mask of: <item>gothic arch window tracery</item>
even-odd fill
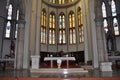
[[[55,25],[56,21],[55,23],[55,15],[52,11],[49,16],[49,44],[55,44],[55,27],[56,29]]]
[[[75,23],[75,15],[73,11],[70,11],[69,16],[68,14],[69,24],[69,38],[70,44],[76,44],[76,36]]]
[[[110,50],[115,51],[116,49],[116,38],[120,36],[120,29],[119,26],[120,28],[119,21],[119,12],[118,14],[119,10],[117,9],[119,6],[117,3],[118,0],[107,0],[109,1],[103,0],[102,9],[103,19],[103,23],[104,29],[106,33],[107,50],[110,51],[112,51]]]
[[[11,25],[12,15],[12,9],[13,11],[12,7],[13,9],[12,4],[10,4],[8,8],[7,19],[8,20],[6,25],[5,34],[5,38],[10,38],[11,29]]]
[[[84,41],[84,30],[83,29],[85,28],[83,28],[82,15],[80,7],[78,7],[77,15],[78,19],[78,27],[79,39],[79,43],[85,42]]]
[[[47,38],[47,33],[46,29],[47,23],[46,24],[47,17],[45,9],[42,10],[41,19],[41,43],[46,44],[47,41],[46,36]]]
[[[106,6],[106,3],[104,1],[102,5],[102,14],[103,14],[103,18],[104,20],[103,20],[104,22],[103,21],[104,29],[106,33],[109,31],[110,29],[113,30],[114,33],[113,33],[116,36],[120,35],[119,32],[118,20],[117,20],[117,17],[118,17],[117,12],[116,12],[116,5],[114,0],[111,0],[111,2],[107,4],[109,4],[109,6],[111,6],[111,15],[108,16],[107,13],[109,13],[109,12],[107,12],[108,6]],[[108,23],[110,23],[109,25]],[[109,22],[112,21],[112,22]],[[111,19],[113,19],[111,20]],[[110,27],[111,26],[111,27]]]
[[[58,32],[59,36],[59,44],[65,44],[66,42],[66,31],[65,27],[66,29],[65,24],[65,16],[63,12],[61,12],[59,16],[59,34]]]

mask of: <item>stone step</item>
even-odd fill
[[[93,66],[89,65],[85,65],[80,67],[83,68],[87,70],[92,70],[93,68]]]
[[[30,69],[30,72],[33,73],[59,73],[63,74],[72,73],[88,73],[88,70],[84,70],[84,68],[71,68],[63,69],[53,68],[45,69],[47,68],[43,68],[39,69]]]

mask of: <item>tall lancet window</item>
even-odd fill
[[[10,38],[11,29],[11,25],[12,13],[12,5],[10,4],[8,8],[8,12],[7,17],[8,21],[6,25],[5,34],[5,38]]]
[[[17,38],[17,34],[18,28],[18,23],[16,25],[15,34],[15,38]],[[17,15],[16,19],[18,22],[19,19],[19,10],[17,10]]]
[[[52,11],[49,16],[49,44],[55,44],[55,15]]]
[[[46,16],[46,12],[43,8],[41,16],[41,43],[42,43],[46,44],[47,40],[46,39],[47,35],[46,37],[47,31],[46,30],[47,22],[46,24],[47,19],[46,21],[47,17]]]
[[[113,23],[114,33],[117,37],[119,35],[119,31],[117,18],[113,18]],[[113,0],[111,2],[111,4],[112,16],[115,17],[117,16],[116,8],[115,1]]]
[[[116,18],[114,18],[113,21],[114,33],[116,36],[120,34],[119,33],[118,22]]]
[[[58,0],[59,2],[59,4],[64,4],[65,2],[65,0]]]
[[[69,38],[70,42],[69,40],[70,44],[75,44],[76,42],[76,36],[75,23],[75,15],[73,11],[72,10],[69,14],[69,34],[70,40]]]
[[[115,2],[116,1],[112,0],[111,3],[112,15],[112,16],[116,16],[117,15],[116,11],[116,7]]]
[[[51,3],[56,3],[56,0],[50,0]]]
[[[104,25],[103,23],[105,32],[106,34],[108,31],[108,24],[106,19],[104,19]]]
[[[78,26],[79,38],[79,43],[85,42],[84,41],[84,32],[83,28],[82,15],[80,7],[79,7],[77,12],[78,22]]]
[[[65,44],[66,42],[66,36],[65,23],[65,17],[64,13],[60,13],[59,18],[59,44]]]
[[[108,27],[107,20],[105,18],[107,17],[106,10],[106,6],[104,2],[102,4],[102,14],[104,19],[103,24],[105,32],[106,34],[108,31]]]
[[[102,14],[104,18],[107,17],[106,12],[106,6],[104,2],[102,4]]]

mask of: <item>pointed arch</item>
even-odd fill
[[[112,0],[111,3],[112,16],[116,16],[117,15],[115,2],[116,1]]]
[[[117,37],[119,34],[118,22],[116,18],[114,18],[113,21],[114,33]]]
[[[11,36],[10,37],[11,31],[11,26],[12,14],[13,8],[11,3],[8,7],[7,18],[8,21],[7,22],[5,32],[5,38],[10,38]]]
[[[104,19],[103,24],[105,32],[106,34],[108,31],[108,24],[106,19]]]
[[[47,24],[46,22],[47,20],[47,15],[45,9],[42,9],[41,18],[41,43],[45,43],[44,44],[48,41],[46,40],[47,34],[46,28]]]
[[[69,20],[69,34],[70,40],[69,38],[70,42],[69,40],[70,44],[75,44],[76,42],[76,38],[75,34],[76,36],[75,23],[75,15],[73,11],[70,11],[68,15],[68,20],[69,18],[68,22]]]
[[[65,22],[65,15],[62,11],[59,15],[59,34],[58,32],[59,36],[59,44],[66,44],[66,35]]]
[[[85,42],[84,41],[84,31],[82,19],[82,12],[80,7],[78,7],[77,11],[78,23],[78,27],[79,39],[79,43]]]
[[[102,13],[103,17],[107,17],[106,10],[106,6],[104,2],[102,2]]]
[[[56,19],[55,21],[55,16],[54,12],[51,12],[49,15],[49,44],[55,44],[55,25],[56,21],[55,23]]]

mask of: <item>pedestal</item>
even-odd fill
[[[100,65],[100,70],[103,71],[112,71],[111,65],[112,67],[112,62],[102,62]]]
[[[41,56],[37,55],[32,55],[34,56],[31,56],[32,61],[31,68],[34,69],[39,69],[39,57]]]

